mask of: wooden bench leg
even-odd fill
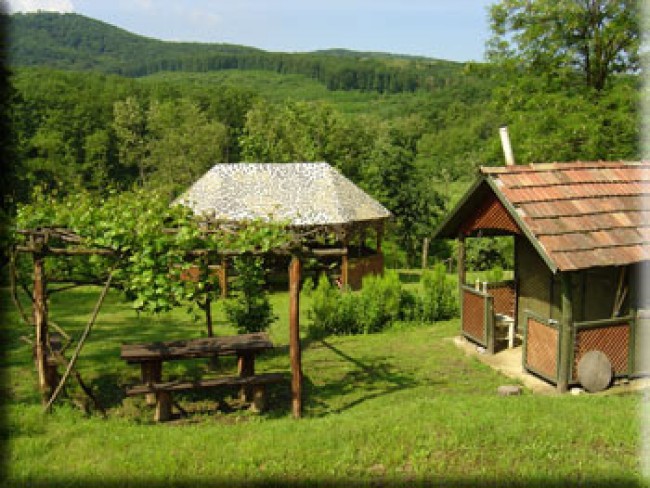
[[[265,385],[254,385],[252,388],[252,402],[250,407],[250,411],[258,413],[264,411],[266,407]]]
[[[156,408],[154,418],[155,421],[158,422],[170,420],[172,415],[172,404],[173,404],[171,392],[163,391],[155,393],[156,401]]]
[[[254,376],[255,374],[254,360],[255,358],[254,354],[242,354],[238,355],[238,371],[240,377],[247,377]],[[252,393],[251,387],[244,386],[240,388],[240,392],[239,394],[240,400],[246,402],[251,401]]]
[[[141,379],[144,384],[160,382],[162,375],[162,362],[158,361],[141,362]],[[149,393],[145,395],[146,405],[155,405],[157,402],[155,393]]]

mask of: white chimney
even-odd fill
[[[515,162],[513,153],[508,133],[508,130],[506,126],[504,126],[499,129],[502,146],[504,153],[505,158],[506,166],[510,166],[515,165]]]

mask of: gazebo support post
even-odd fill
[[[291,386],[292,394],[292,413],[294,418],[300,418],[302,413],[302,379],[301,356],[300,331],[299,324],[299,310],[301,267],[301,261],[297,256],[293,256],[289,268],[289,287],[290,303],[289,318],[290,340],[289,344],[290,348],[290,357],[292,376]]]
[[[557,391],[564,394],[568,389],[569,381],[572,340],[573,307],[572,298],[572,275],[566,272],[561,274],[561,309],[562,313],[561,317],[559,338],[560,344],[559,346]]]
[[[33,253],[33,280],[33,314],[35,329],[35,359],[38,376],[39,388],[43,397],[43,403],[47,401],[54,386],[51,371],[48,371],[47,356],[48,332],[48,312],[46,292],[45,261],[45,254],[39,250],[44,244],[42,239],[35,239],[32,245],[40,251]]]
[[[344,245],[345,253],[341,259],[341,277],[340,279],[343,286],[348,285],[349,281],[349,269],[348,244],[347,241]]]
[[[377,254],[382,254],[382,244],[384,231],[384,227],[383,222],[377,227],[376,232],[376,250]]]

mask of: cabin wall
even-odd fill
[[[525,311],[529,310],[542,318],[551,318],[552,273],[533,247],[526,239],[516,237],[515,244],[516,277],[518,285],[517,294],[518,298],[517,315],[517,322],[522,328],[525,323]]]
[[[515,246],[518,287],[518,322],[523,324],[525,309],[529,310],[543,318],[548,318],[559,321],[561,317],[561,273],[553,274],[530,243],[523,239],[517,239]],[[616,296],[620,278],[620,267],[602,267],[573,272],[572,285],[573,317],[574,322],[592,321],[611,318],[615,307]],[[637,298],[639,286],[634,279],[635,273],[628,271],[622,287],[629,287],[629,291],[623,303],[619,315],[624,315],[628,313],[631,301],[641,301]],[[646,300],[646,306],[650,305],[650,300]]]
[[[581,289],[578,294],[574,293],[575,300],[582,298],[578,303],[574,302],[574,316],[576,321],[591,321],[611,318],[614,312],[616,296],[620,278],[621,268],[617,267],[606,267],[604,268],[594,268],[581,271],[579,280],[581,285]],[[619,315],[626,315],[627,311],[627,299],[621,308]],[[576,311],[580,312],[578,317],[576,317]]]

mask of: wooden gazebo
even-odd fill
[[[292,412],[295,417],[300,417],[302,410],[302,374],[299,318],[301,269],[304,258],[342,258],[342,279],[354,286],[359,268],[366,272],[381,272],[384,263],[381,257],[381,242],[384,221],[391,215],[386,209],[325,163],[277,164],[243,164],[215,166],[176,201],[190,206],[206,225],[206,232],[223,225],[236,229],[252,219],[270,219],[286,224],[293,229],[294,240],[287,248],[270,250],[271,254],[289,257],[289,348],[291,368]],[[35,331],[34,352],[40,387],[47,409],[51,406],[70,374],[74,374],[85,392],[93,396],[75,369],[76,360],[96,318],[111,283],[112,272],[108,277],[93,313],[70,360],[55,352],[48,327],[55,325],[48,318],[48,295],[45,262],[46,256],[115,255],[112,249],[83,247],[83,239],[67,228],[42,227],[38,229],[26,229],[18,232],[24,236],[24,244],[15,246],[16,251],[31,254],[33,261],[32,321],[27,316],[14,294],[15,301],[26,323],[33,322]],[[363,242],[366,230],[375,230],[377,241],[376,258],[365,267],[352,265],[348,246],[356,238]],[[222,261],[239,254],[224,249],[209,254]],[[328,235],[334,235],[340,245],[335,247],[322,245]],[[57,366],[65,366],[65,372],[59,381]],[[15,293],[15,269],[12,265],[12,288]],[[203,257],[206,250],[196,250]]]
[[[650,301],[642,286],[642,277],[650,259],[650,163],[606,162],[542,163],[526,166],[483,167],[477,180],[436,232],[437,238],[456,238],[459,242],[459,270],[462,318],[461,332],[467,338],[493,353],[498,349],[498,324],[507,319],[523,336],[522,362],[525,369],[555,384],[561,392],[580,381],[578,372],[581,361],[590,351],[598,351],[607,358],[615,376],[627,377],[650,373],[650,364],[643,360],[643,348],[648,346],[650,324],[645,318]],[[514,280],[477,286],[467,283],[465,265],[465,242],[468,237],[495,236],[514,236],[515,259]]]
[[[175,201],[190,207],[196,215],[210,222],[232,224],[258,219],[262,219],[287,224],[301,235],[313,237],[304,243],[310,247],[318,247],[325,251],[325,242],[317,243],[318,238],[335,236],[336,242],[329,242],[329,246],[343,251],[331,253],[340,257],[338,272],[342,283],[356,289],[360,288],[363,276],[370,274],[380,274],[383,270],[383,257],[381,246],[385,221],[391,216],[389,211],[327,163],[318,162],[314,163],[250,163],[216,164]],[[376,245],[374,249],[366,247],[366,240],[370,233],[374,233]],[[227,282],[224,276],[222,280],[222,291]],[[221,266],[222,273],[227,269]]]

